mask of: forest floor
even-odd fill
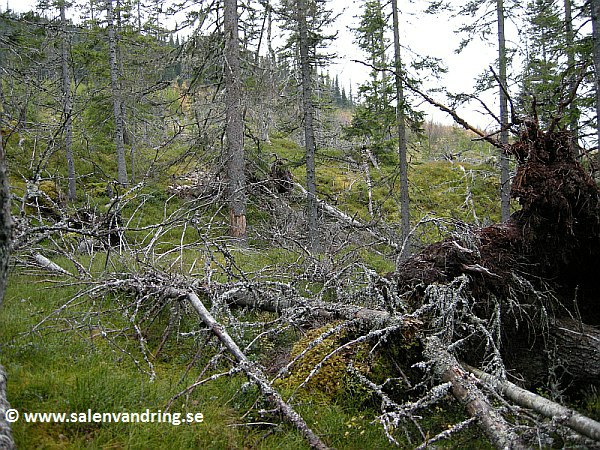
[[[247,247],[239,248],[226,238],[226,213],[210,197],[193,199],[169,195],[170,185],[183,183],[182,165],[170,169],[169,177],[154,180],[135,192],[125,194],[121,213],[126,231],[127,246],[81,254],[81,239],[74,230],[45,238],[14,259],[0,321],[2,360],[9,374],[8,398],[21,415],[13,430],[18,448],[308,448],[302,433],[272,413],[271,406],[243,374],[232,369],[231,359],[187,306],[150,296],[136,299],[116,288],[130,274],[139,277],[160,273],[175,281],[195,279],[199,287],[282,284],[303,298],[340,303],[358,295],[397,266],[396,255],[387,245],[352,236],[348,228],[324,218],[323,254],[315,261],[302,246],[302,196],[297,192],[272,198],[260,188],[269,183],[267,157],[257,165],[248,215],[250,238]],[[418,401],[421,391],[400,379],[419,370],[420,348],[409,340],[405,347],[362,346],[330,360],[305,388],[297,388],[316,364],[345,339],[342,335],[311,348],[314,339],[329,332],[326,323],[307,323],[272,312],[226,308],[214,301],[211,309],[252,359],[273,377],[299,353],[306,352],[306,360],[274,384],[312,429],[333,448],[348,449],[413,447],[469,418],[448,392],[436,404],[421,410],[418,423],[407,420],[386,433],[380,424],[381,400],[368,391],[345,368],[349,360],[364,362],[358,369],[381,382],[395,372],[397,397],[406,402]],[[468,224],[482,226],[498,221],[499,210],[493,152],[479,148],[464,150],[450,161],[416,152],[411,168],[412,201],[417,249],[460,232]],[[336,149],[321,152],[318,182],[320,198],[354,219],[369,223],[368,187],[359,163]],[[25,413],[124,413],[166,412],[203,415],[198,423],[99,423],[82,416],[79,423],[27,422]],[[379,221],[392,224],[399,222],[394,156],[379,158],[379,168],[372,168],[372,202]],[[263,152],[284,159],[295,180],[303,180],[302,150],[287,139],[275,138]],[[440,444],[452,448],[492,448],[479,429],[468,425]],[[600,419],[600,393],[591,386],[572,395],[572,406],[595,419]],[[87,202],[103,213],[110,212],[106,186],[96,182],[89,185]],[[73,275],[57,275],[31,262],[33,253],[40,252]],[[562,391],[539,387],[540,395],[561,399]],[[386,308],[385,302],[375,296],[365,306]],[[389,432],[397,439],[397,446],[390,442]],[[226,299],[226,291],[214,298]],[[44,220],[33,225],[44,227]]]

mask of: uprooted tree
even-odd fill
[[[229,374],[244,372],[281,415],[300,430],[313,448],[327,447],[293,408],[293,398],[284,399],[274,386],[276,380],[285,378],[311,350],[335,336],[337,345],[316,362],[300,384],[307,385],[336,355],[344,355],[350,375],[381,401],[380,421],[390,441],[397,443],[397,434],[405,426],[419,430],[422,448],[476,422],[497,448],[520,448],[536,443],[551,444],[554,435],[573,442],[595,445],[600,441],[600,424],[567,408],[523,390],[545,386],[551,378],[566,390],[597,383],[600,378],[600,319],[596,281],[600,258],[600,190],[576,158],[568,132],[541,130],[535,120],[525,121],[515,142],[502,148],[519,162],[511,194],[522,206],[508,222],[476,230],[460,223],[450,236],[402,262],[395,272],[382,278],[364,266],[331,267],[318,259],[306,258],[301,277],[322,279],[324,290],[336,292],[335,301],[302,293],[293,279],[273,281],[273,274],[254,280],[239,272],[227,248],[205,244],[205,257],[216,264],[215,251],[222,253],[230,282],[214,280],[208,268],[203,277],[190,275],[193,268],[176,276],[171,270],[177,262],[160,270],[159,261],[169,253],[153,247],[168,226],[194,224],[193,215],[199,206],[174,213],[161,224],[135,231],[148,231],[147,244],[133,248],[123,239],[119,245],[142,256],[127,272],[107,272],[98,277],[78,263],[76,276],[86,287],[77,298],[115,292],[133,300],[130,307],[123,305],[152,373],[152,360],[141,331],[160,311],[170,307],[173,315],[181,314],[180,304],[189,304],[235,358]],[[313,327],[329,323],[303,351],[268,372],[244,354],[260,341],[256,338],[244,348],[232,338],[231,330],[236,324],[230,311],[233,307],[256,308],[276,312],[280,318],[269,323],[262,335],[273,336],[292,326]],[[418,412],[439,402],[451,391],[472,417],[432,436],[421,429]],[[387,380],[373,380],[353,362],[349,349],[368,344],[373,352],[384,342],[398,349],[397,373],[390,373]],[[60,232],[79,233],[89,239],[93,233],[84,227],[71,228],[66,217],[55,226],[29,227],[21,224],[14,242],[31,243]],[[400,248],[385,231],[350,218],[329,204],[323,210],[359,236]],[[67,271],[36,252],[29,261],[64,277]],[[412,387],[410,399],[397,394],[395,378]],[[186,393],[210,380],[209,376],[188,387]],[[490,399],[503,397],[503,407],[497,407]],[[219,313],[227,317],[228,327],[218,322]],[[171,323],[156,353],[171,333]],[[270,192],[278,205],[285,200]],[[519,404],[527,410],[512,408],[509,403]],[[410,358],[401,352],[411,347]],[[66,307],[55,313],[65,315]]]

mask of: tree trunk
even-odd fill
[[[445,382],[451,382],[453,395],[465,408],[470,415],[477,418],[480,427],[494,446],[498,449],[522,449],[526,448],[512,428],[504,419],[490,404],[487,399],[468,375],[461,367],[457,360],[446,350],[438,338],[434,336],[426,339],[424,353],[433,363],[433,368],[435,375]]]
[[[316,176],[315,159],[316,145],[314,129],[314,111],[312,83],[311,59],[309,54],[310,44],[308,35],[307,12],[306,0],[296,0],[297,12],[296,10],[299,39],[299,45],[302,91],[303,116],[306,156],[307,207],[308,225],[308,230],[311,252],[318,252],[319,247],[318,230],[318,207],[316,195]]]
[[[500,137],[500,142],[505,145],[508,144],[508,100],[506,91],[507,85],[507,63],[505,39],[504,17],[505,17],[503,0],[497,0],[498,43],[499,53],[499,76],[500,84],[499,88],[500,110],[500,124],[501,128]],[[501,172],[501,185],[500,189],[501,195],[501,218],[502,222],[508,221],[510,217],[510,184],[509,163],[508,156],[503,152],[501,156],[500,168]]]
[[[569,78],[569,93],[576,89],[575,72],[575,58],[574,37],[572,15],[572,9],[571,0],[564,0],[565,24],[565,40],[567,55],[567,61],[568,67],[567,69],[570,73]],[[569,110],[568,114],[569,120],[569,128],[572,134],[572,137],[574,148],[578,149],[578,119],[579,115],[578,108],[573,100],[569,105]]]
[[[121,81],[119,75],[118,52],[117,48],[118,46],[114,20],[113,0],[106,0],[108,35],[110,72],[113,107],[115,126],[115,142],[117,159],[118,181],[122,186],[127,186],[128,180],[126,166],[124,142],[124,134],[123,99],[121,85]]]
[[[596,89],[596,107],[597,145],[600,145],[600,0],[591,0],[591,6],[593,41],[593,58],[595,71]],[[598,151],[596,157],[596,180],[600,182],[600,151]]]
[[[243,123],[241,91],[241,81],[239,48],[238,25],[237,0],[224,0],[225,61],[226,105],[227,167],[229,190],[230,226],[230,235],[241,240],[246,240],[246,183],[244,167],[245,165]]]
[[[366,146],[361,147],[361,164],[364,174],[367,187],[368,199],[368,209],[371,220],[374,218],[373,199],[373,190],[372,181],[370,173],[369,163],[368,159]]]
[[[64,105],[63,105],[66,158],[68,174],[68,198],[71,202],[76,200],[76,178],[72,146],[72,104],[71,81],[68,64],[68,48],[69,44],[67,26],[65,0],[60,2],[60,13],[62,29],[61,52],[63,91]]]
[[[5,163],[5,156],[2,139],[0,136],[0,308],[1,308],[5,292],[7,279],[9,258],[12,224],[12,220],[10,210],[10,193],[9,189],[8,176]],[[6,394],[6,374],[3,366],[0,365],[0,448],[10,450],[15,448],[10,425],[4,414],[10,407]]]
[[[556,419],[563,422],[572,429],[583,435],[595,440],[600,441],[600,423],[580,414],[576,411],[556,403],[546,398],[526,390],[508,381],[499,379],[470,366],[465,367],[481,380],[489,384],[500,393],[521,406],[527,408],[532,409],[548,418]]]
[[[411,253],[410,246],[410,221],[408,179],[407,144],[406,133],[405,103],[402,76],[401,50],[400,45],[398,7],[397,0],[392,0],[393,29],[394,37],[395,79],[397,103],[396,110],[400,178],[401,229],[402,242],[403,244],[401,257],[406,257]]]

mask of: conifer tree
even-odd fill
[[[442,7],[440,5],[454,7],[454,16],[463,18],[466,22],[457,30],[464,36],[457,50],[462,51],[471,41],[494,35],[498,53],[496,68],[498,79],[492,82],[491,75],[487,73],[483,78],[484,82],[479,84],[488,89],[492,84],[496,85],[500,105],[499,112],[500,140],[503,144],[508,142],[508,93],[511,87],[509,81],[513,79],[508,70],[512,49],[507,49],[506,41],[505,18],[514,16],[517,10],[523,6],[520,1],[512,0],[471,0],[465,3],[454,0],[448,4],[441,2],[432,2],[431,11],[436,11]],[[502,222],[508,220],[510,216],[510,175],[508,158],[503,152],[500,156],[500,181],[501,215]]]
[[[227,168],[229,193],[230,234],[234,237],[242,240],[246,239],[246,191],[244,143],[242,108],[238,23],[237,0],[224,0],[225,63],[226,105]]]
[[[554,0],[533,0],[528,3],[525,13],[527,45],[522,85],[522,108],[526,110],[527,114],[532,114],[530,107],[532,97],[536,99],[536,111],[542,125],[547,127],[556,112],[555,109],[563,94],[562,90],[569,87],[562,84],[562,71],[567,68],[561,66],[565,50],[563,37],[564,23],[561,19]]]
[[[71,78],[69,68],[69,57],[68,26],[66,18],[66,4],[65,0],[60,0],[59,4],[61,25],[61,66],[63,85],[63,104],[64,124],[65,146],[66,159],[68,172],[68,198],[72,201],[76,201],[76,182],[75,165],[73,155],[73,134],[72,107]]]
[[[125,186],[128,184],[128,179],[126,167],[124,138],[125,130],[125,123],[123,102],[124,102],[120,71],[121,62],[119,59],[120,54],[119,49],[118,37],[116,32],[115,19],[113,0],[106,0],[106,4],[108,36],[110,75],[115,127],[114,136],[117,160],[117,178],[120,185]]]

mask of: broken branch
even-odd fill
[[[524,389],[506,380],[501,380],[476,368],[467,365],[463,365],[467,370],[473,373],[476,377],[490,385],[501,394],[523,407],[532,409],[548,418],[559,418],[560,422],[566,425],[572,429],[592,439],[600,441],[600,424],[594,420],[582,415],[576,411],[561,405]]]
[[[275,404],[280,412],[302,433],[312,447],[316,449],[326,449],[328,448],[314,432],[309,427],[304,420],[280,395],[272,386],[263,372],[256,364],[249,360],[232,338],[231,338],[222,325],[217,322],[201,301],[196,294],[190,291],[187,292],[171,288],[166,290],[168,295],[175,298],[185,298],[196,311],[202,320],[208,327],[219,339],[236,359],[240,365],[240,367],[253,382],[258,386],[261,391],[269,400]]]

